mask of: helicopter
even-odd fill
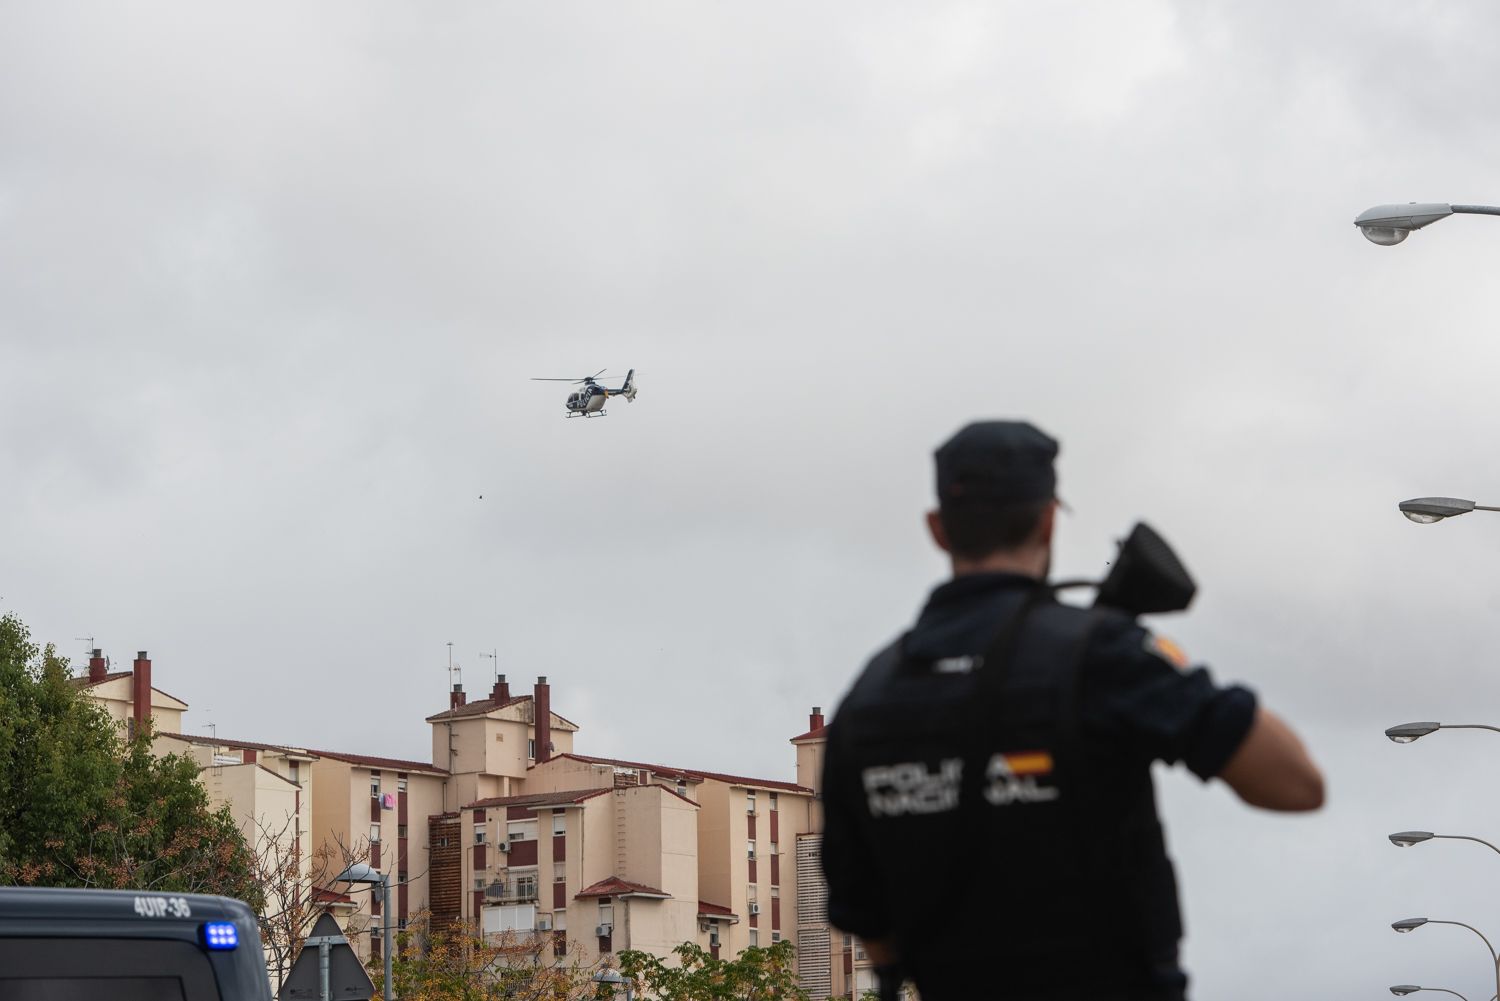
[[[582,384],[582,388],[569,394],[566,401],[567,417],[583,417],[606,416],[607,412],[603,409],[610,396],[622,396],[630,403],[636,398],[637,388],[633,378],[634,370],[630,368],[620,389],[612,389],[599,384],[595,381],[606,370],[601,370],[594,375],[576,379],[562,378],[533,378],[532,381],[559,381]]]

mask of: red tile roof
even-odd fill
[[[533,695],[523,695],[504,700],[486,699],[469,702],[455,709],[451,708],[426,718],[427,722],[484,715],[525,702],[531,702]],[[580,728],[576,724],[552,710],[551,715],[575,731]]]
[[[575,899],[591,897],[616,896],[648,896],[669,899],[671,895],[659,889],[624,880],[616,876],[611,876],[586,888],[575,895]]]
[[[195,735],[167,732],[163,732],[156,735],[199,745],[231,747],[236,748],[262,750],[312,757],[317,757],[313,753],[303,749],[282,745],[228,739],[213,736]]]
[[[353,903],[352,898],[347,894],[322,887],[314,887],[312,891],[312,900],[316,903]]]
[[[701,900],[697,903],[699,916],[728,917],[737,917],[729,907],[711,903]]]
[[[321,750],[308,749],[308,753],[318,757],[328,758],[376,769],[412,772],[420,772],[439,775],[449,775],[447,771],[424,762],[388,758]]]
[[[124,672],[114,672],[107,674],[97,681],[91,681],[87,675],[80,675],[68,679],[70,684],[81,690],[90,688],[113,681],[133,677],[133,670]],[[187,705],[186,701],[170,694],[152,685],[152,691]]]
[[[826,725],[809,731],[805,733],[790,739],[790,742],[796,743],[804,741],[820,739],[826,739],[826,732],[827,728]]]
[[[661,765],[576,754],[560,754],[553,757],[564,757],[586,762],[651,771],[659,776],[696,782],[712,780],[735,785],[811,794],[813,790],[795,783],[724,774],[693,769],[684,769]]]
[[[576,804],[613,791],[610,787],[598,789],[575,790],[503,797],[494,797],[473,802],[465,805],[462,809],[473,809],[504,806],[513,806],[529,808]]]

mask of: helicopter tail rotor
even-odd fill
[[[630,368],[624,381],[620,394],[626,398],[628,402],[633,402],[636,397],[637,391],[637,387],[634,378],[634,370]]]

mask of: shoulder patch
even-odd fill
[[[1185,651],[1176,643],[1170,639],[1148,632],[1145,637],[1143,645],[1146,652],[1164,661],[1178,670],[1185,670],[1189,665],[1189,658]]]

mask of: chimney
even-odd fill
[[[461,683],[455,683],[452,687],[452,691],[450,695],[450,709],[455,710],[466,704],[466,697]]]
[[[508,683],[504,674],[499,674],[492,690],[491,698],[497,702],[503,702],[508,701],[511,697]]]
[[[535,759],[538,764],[549,760],[552,755],[551,747],[550,706],[550,688],[544,675],[537,679],[534,691],[534,723]]]
[[[825,726],[824,716],[820,707],[814,706],[812,709],[809,719],[809,732],[817,731]]]
[[[96,684],[103,681],[107,672],[108,664],[102,653],[102,649],[96,648],[91,651],[89,663],[89,684]]]
[[[151,715],[151,664],[146,651],[139,651],[133,665],[132,710],[132,717],[135,722],[135,732],[139,733]]]

